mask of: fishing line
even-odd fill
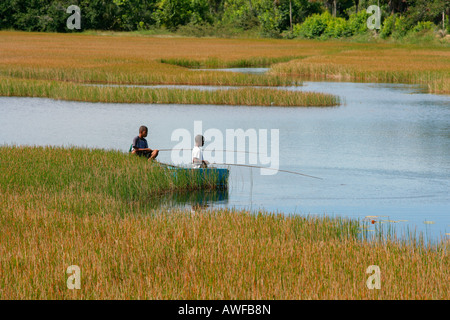
[[[212,149],[214,150],[208,149],[203,149],[203,151],[215,151],[226,152],[243,153],[255,154],[259,154],[258,152],[242,151],[226,150],[222,150]],[[158,149],[156,150],[163,151],[190,151],[193,149]]]
[[[289,173],[299,175],[316,179],[323,180],[323,178],[318,177],[301,173],[293,171],[279,169],[267,167],[257,166],[241,164],[220,163],[212,163],[210,164],[219,165],[238,166],[242,167],[257,168],[262,169],[273,170],[279,172]]]
[[[298,175],[312,178],[316,179],[323,180],[323,178],[305,174],[298,172],[287,170],[278,169],[267,167],[258,166],[241,164],[221,163],[212,163],[210,164],[217,165],[238,166],[242,167],[255,168],[271,170]],[[176,150],[174,151],[188,150],[192,150],[190,149],[157,149],[160,151],[171,151]],[[254,153],[256,152],[243,151],[219,150],[214,150],[216,151],[233,152]]]

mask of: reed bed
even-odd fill
[[[449,299],[449,277],[448,242],[443,241],[430,246],[389,240],[366,242],[359,239],[360,222],[353,220],[320,216],[293,216],[261,212],[254,214],[244,211],[228,210],[187,212],[179,210],[151,209],[146,205],[147,199],[163,189],[191,189],[185,185],[175,185],[172,179],[159,173],[158,168],[142,159],[111,151],[74,148],[14,147],[2,146],[0,152],[0,299]],[[365,285],[368,275],[364,272],[369,265],[378,265],[381,270],[381,290],[369,290]],[[66,270],[72,264],[81,268],[81,290],[68,290]]]
[[[40,67],[26,67],[18,68],[6,67],[0,70],[0,76],[22,79],[35,79],[53,81],[60,81],[76,83],[117,84],[153,85],[158,84],[199,85],[247,86],[279,86],[302,85],[301,81],[291,79],[274,75],[257,75],[214,71],[198,71],[194,72],[183,68],[178,69],[166,68],[153,62],[147,64],[144,68],[128,65],[128,69],[111,67],[105,68],[96,68],[60,69]]]
[[[92,83],[155,84],[229,85],[250,85],[269,86],[292,85],[293,81],[284,77],[229,73],[230,72],[193,72],[186,68],[161,62],[161,59],[175,59],[206,60],[210,63],[222,64],[226,60],[228,64],[241,65],[249,63],[253,65],[286,61],[293,58],[291,48],[287,47],[281,48],[277,47],[278,41],[264,40],[254,40],[249,43],[241,40],[211,39],[207,41],[197,39],[113,36],[70,35],[14,32],[0,31],[0,46],[5,49],[0,52],[0,75],[25,79],[34,79]]]
[[[271,75],[295,77],[302,79],[322,79],[336,81],[350,81],[418,84],[422,85],[431,93],[450,94],[450,51],[441,49],[429,50],[413,48],[398,48],[396,49],[359,50],[345,51],[332,55],[317,56],[278,64],[272,68]]]
[[[160,59],[160,62],[168,64],[175,65],[187,68],[239,68],[262,67],[269,67],[274,64],[282,62],[286,62],[291,60],[304,58],[297,56],[287,56],[285,57],[258,57],[246,59],[230,60],[221,60],[215,57],[213,58],[207,58],[202,60],[198,60],[182,58]]]
[[[348,221],[317,217],[299,217],[265,213],[254,214],[227,210],[186,212],[161,210],[143,214],[132,206],[122,218],[115,211],[122,206],[113,200],[102,202],[83,193],[76,197],[97,202],[99,212],[92,208],[83,215],[74,214],[70,208],[55,209],[57,202],[73,201],[73,193],[56,199],[42,194],[20,194],[12,192],[0,195],[0,248],[1,262],[0,299],[449,299],[448,245],[443,244],[432,248],[420,248],[392,243],[365,244],[352,236],[356,224]],[[81,290],[67,290],[65,270],[71,264],[81,268]],[[364,270],[371,265],[378,265],[381,270],[381,290],[369,290],[365,284],[368,277]]]
[[[233,86],[279,86],[300,85],[303,80],[317,79],[373,82],[416,83],[426,86],[430,92],[448,94],[450,90],[450,60],[448,47],[440,46],[424,47],[409,45],[370,43],[366,44],[337,41],[254,39],[224,39],[166,38],[143,36],[127,36],[113,33],[108,35],[28,33],[22,32],[0,31],[0,81],[4,82],[11,78],[23,80],[46,80],[48,88],[53,87],[53,97],[64,99],[81,98],[74,92],[93,94],[89,101],[107,101],[149,102],[148,96],[156,97],[153,101],[165,96],[166,103],[182,103],[187,100],[198,101],[185,93],[163,91],[156,95],[147,91],[140,97],[141,91],[134,89],[84,89],[74,84],[138,84],[142,85],[161,84]],[[271,73],[258,75],[213,71],[192,71],[187,68],[252,67],[264,67],[271,66]],[[44,85],[31,81],[15,84],[16,88],[3,90],[0,94],[5,95],[12,91],[21,91],[20,96],[36,96],[37,87]],[[261,92],[254,98],[243,98],[247,94],[240,93],[233,99],[245,105],[249,104],[266,105]],[[198,103],[209,103],[211,97],[218,98],[211,103],[222,104],[221,97],[228,95],[202,93]],[[130,98],[113,97],[126,91],[132,92],[124,94]],[[70,83],[68,87],[61,84],[56,85],[54,81]],[[57,88],[63,92],[57,94]],[[171,101],[167,96],[175,97]],[[311,95],[305,100],[312,100]]]
[[[355,81],[417,83],[427,85],[430,92],[449,94],[450,59],[448,45],[423,47],[424,46],[377,43],[368,44],[333,41],[257,39],[209,39],[189,38],[131,37],[122,35],[54,34],[0,31],[0,44],[3,49],[0,53],[0,75],[25,79],[35,79],[90,83],[155,84],[230,85],[251,85],[270,86],[291,85],[294,81],[316,79]],[[267,75],[236,74],[227,72],[189,71],[185,67],[251,67],[271,66],[273,70]]]
[[[119,198],[132,201],[145,199],[163,192],[186,190],[211,189],[217,188],[213,176],[209,179],[195,179],[196,175],[182,171],[175,176],[172,171],[157,162],[150,162],[145,158],[141,158],[131,154],[125,154],[119,151],[95,149],[48,147],[31,147],[1,146],[0,151],[0,169],[2,173],[0,179],[0,188],[5,192],[13,191],[18,192],[44,191],[51,194],[61,194],[68,192],[93,194],[102,196]]]
[[[340,98],[330,94],[296,91],[289,91],[266,88],[253,88],[227,89],[211,91],[204,90],[160,88],[156,89],[133,87],[88,86],[54,81],[32,80],[26,80],[0,77],[0,96],[16,96],[41,97],[64,100],[117,103],[124,103],[193,104],[239,105],[250,106],[288,106],[292,107],[305,106],[335,106],[340,104]]]

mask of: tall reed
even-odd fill
[[[63,100],[80,101],[123,103],[194,104],[209,104],[232,105],[259,106],[335,106],[340,104],[340,98],[333,95],[313,92],[291,91],[264,88],[249,88],[214,90],[215,91],[203,90],[161,88],[155,89],[131,87],[86,86],[78,84],[72,84],[54,81],[32,80],[25,80],[0,77],[0,96],[25,96],[50,98]]]
[[[428,50],[407,47],[394,49],[381,48],[377,49],[355,50],[329,55],[310,57],[300,60],[295,60],[275,65],[271,71],[271,75],[294,77],[302,80],[313,79],[340,81],[376,82],[395,83],[421,84],[431,93],[450,94],[450,55],[448,50]]]
[[[157,166],[137,157],[131,157],[116,151],[42,147],[3,147],[0,152],[0,299],[448,299],[450,270],[448,256],[449,242],[445,241],[428,246],[418,243],[403,243],[396,240],[366,242],[359,239],[359,221],[321,216],[301,216],[237,210],[202,210],[188,211],[156,209],[146,203],[161,190],[193,188],[187,181],[178,185]],[[371,265],[379,265],[381,272],[381,290],[368,290],[366,268]],[[75,264],[81,268],[81,290],[68,290],[66,268]]]

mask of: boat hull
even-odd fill
[[[169,166],[168,168],[174,171],[175,176],[182,172],[187,174],[194,179],[206,180],[210,180],[214,182],[218,186],[223,187],[227,187],[229,174],[229,169],[219,168],[198,168],[198,169]]]

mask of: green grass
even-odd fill
[[[160,88],[156,89],[133,87],[88,86],[55,81],[33,80],[26,80],[10,78],[3,78],[0,84],[0,96],[9,96],[39,97],[63,100],[118,103],[147,103],[170,104],[176,103],[183,104],[207,104],[230,105],[261,106],[335,106],[340,104],[340,98],[335,95],[312,92],[290,91],[262,88],[245,88],[213,91],[205,90]]]
[[[27,192],[43,190],[48,194],[83,193],[133,201],[140,200],[168,191],[185,191],[203,189],[216,189],[213,175],[208,179],[196,179],[196,175],[187,170],[178,172],[175,176],[172,171],[157,162],[151,162],[146,159],[118,151],[95,149],[48,147],[35,147],[1,146],[0,151],[0,190],[7,192],[14,190],[16,192]]]
[[[221,60],[217,58],[209,58],[202,60],[198,60],[183,58],[160,59],[159,62],[183,67],[188,68],[240,68],[263,67],[269,67],[274,64],[282,62],[286,62],[295,59],[302,59],[302,56],[285,56],[283,57],[258,57],[245,59],[229,60]]]
[[[274,75],[259,75],[227,72],[195,71],[188,70],[171,65],[166,71],[164,67],[169,65],[163,64],[157,65],[153,62],[154,72],[151,70],[132,70],[128,71],[120,70],[112,70],[108,68],[70,68],[60,69],[32,67],[15,68],[7,67],[0,70],[0,76],[21,79],[33,79],[79,83],[112,84],[132,84],[143,85],[166,84],[191,85],[212,85],[235,86],[280,86],[301,85],[301,81],[291,79]],[[151,68],[151,62],[149,67],[147,64],[146,68]],[[134,69],[137,66],[129,66]],[[190,60],[185,63],[191,63]]]

